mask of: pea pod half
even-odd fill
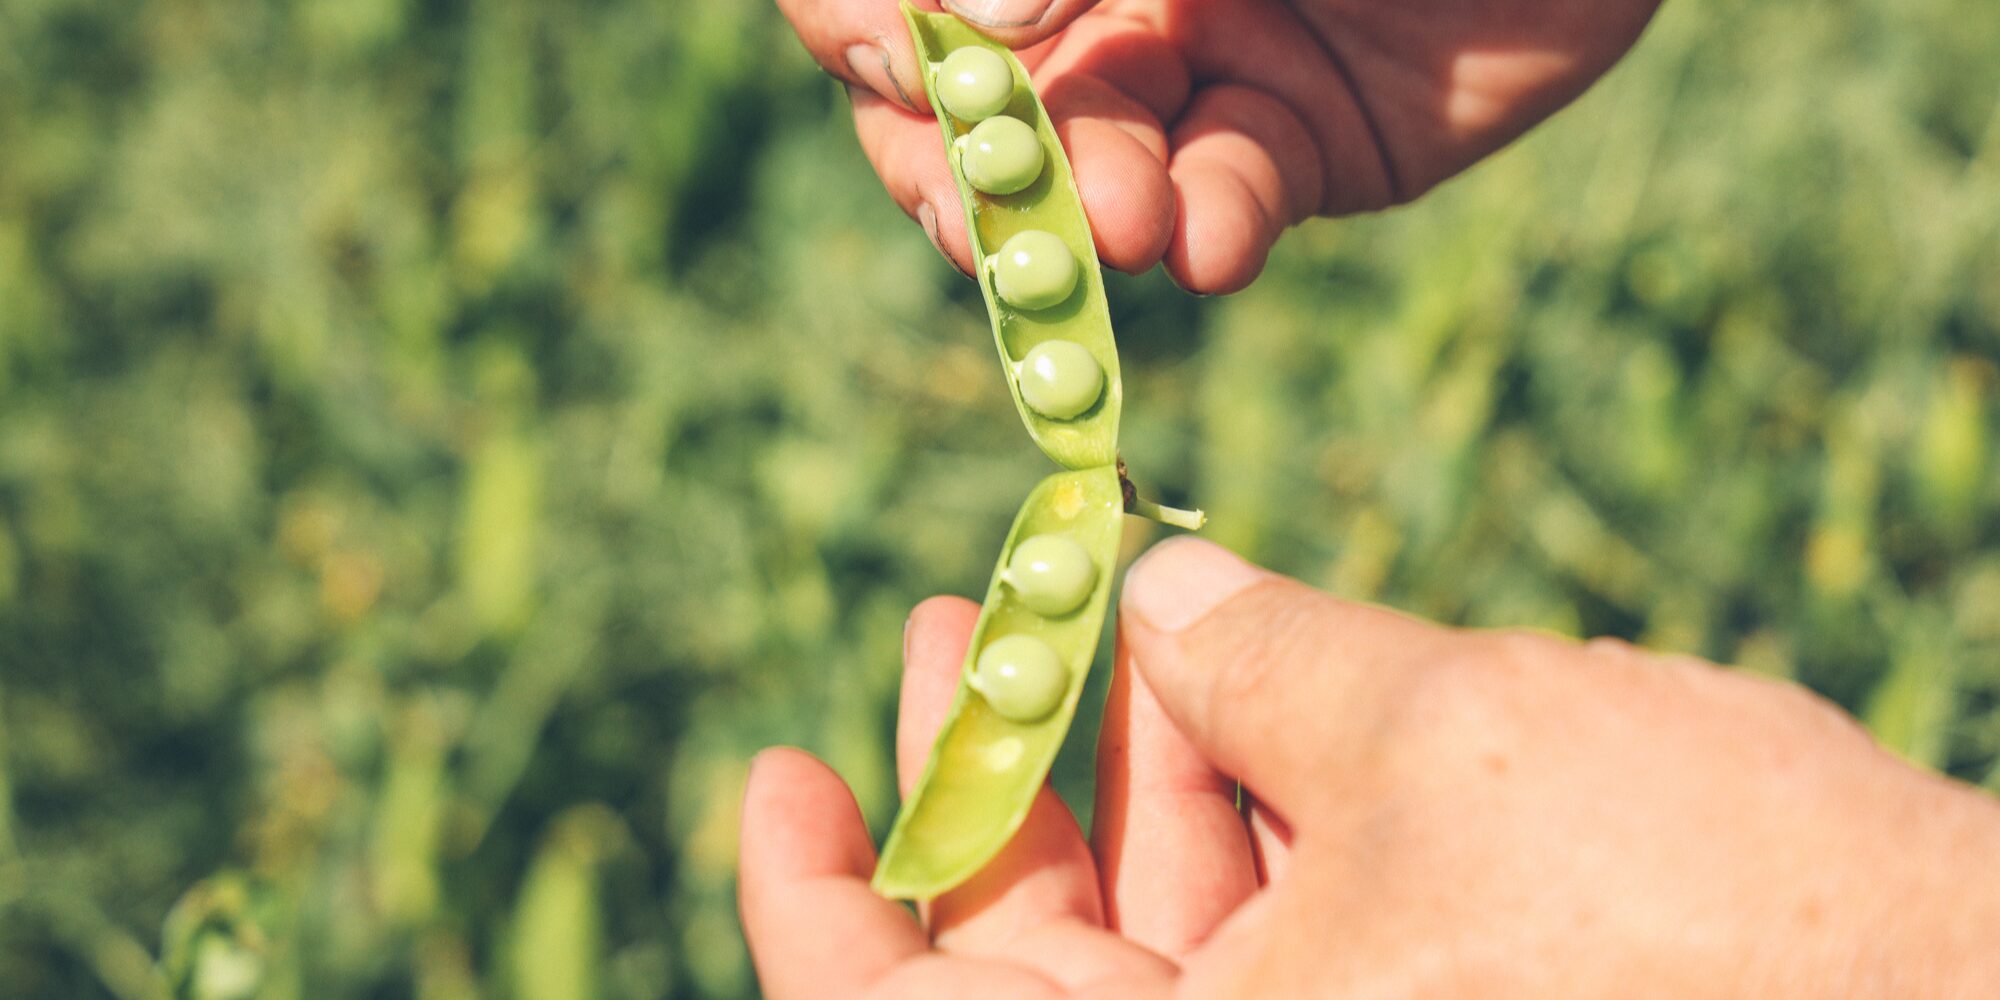
[[[920,780],[907,797],[884,846],[872,883],[876,892],[889,897],[927,899],[952,888],[977,871],[1003,847],[1023,822],[1066,734],[1093,661],[1106,614],[1125,507],[1121,478],[1112,465],[1050,475],[1029,495],[1012,526],[972,636],[958,692]],[[1053,653],[1063,675],[1054,694],[1029,670],[1014,674],[996,673],[1001,660],[1032,668],[1042,648]],[[1060,554],[1074,547],[1089,557],[1088,584]]]
[[[1122,387],[1109,312],[1091,232],[1066,157],[1023,66],[1008,49],[981,36],[953,16],[903,6],[965,208],[971,246],[980,264],[977,273],[1013,399],[1032,439],[1056,462],[1074,470],[1115,464]]]

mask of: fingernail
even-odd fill
[[[1126,576],[1120,612],[1159,632],[1178,632],[1199,620],[1243,590],[1267,578],[1267,573],[1215,544],[1189,536],[1177,536],[1154,546],[1131,567]]]
[[[1017,28],[1034,26],[1045,17],[1052,0],[943,0],[943,6],[965,21],[988,28]]]
[[[973,277],[946,249],[942,243],[935,209],[930,203],[926,202],[919,205],[917,212],[918,221],[935,249],[957,270],[968,278]]]
[[[850,68],[869,88],[879,95],[896,102],[909,110],[916,111],[916,107],[892,68],[891,58],[886,43],[858,43],[847,48],[844,54]]]

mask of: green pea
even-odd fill
[[[1077,285],[1079,269],[1076,257],[1060,237],[1042,230],[1028,230],[1019,233],[1004,243],[992,259],[994,288],[1000,298],[1011,306],[1026,310],[1040,310],[1059,304],[1068,298]]]
[[[1006,60],[990,50],[976,47],[964,47],[951,52],[938,67],[933,91],[948,113],[963,121],[978,122],[997,114],[1005,108],[1011,98],[1014,87],[1013,73]]]
[[[1037,345],[1022,359],[1018,374],[1019,391],[1030,407],[1045,417],[1058,420],[1072,419],[1090,410],[1102,394],[1104,383],[1103,368],[1085,347],[1072,341],[1053,340]]]
[[[1068,686],[1068,674],[1056,652],[1047,642],[1029,635],[1009,635],[993,641],[981,651],[970,683],[999,715],[1013,722],[1031,722],[1049,715],[1062,701]]]
[[[1016,548],[1001,578],[1012,587],[1021,603],[1041,616],[1055,617],[1067,615],[1083,605],[1091,595],[1097,579],[1098,571],[1083,546],[1067,535],[1045,534],[1028,538]]]
[[[962,171],[968,183],[981,192],[993,195],[1013,194],[1030,186],[1041,175],[1044,164],[1044,150],[1033,128],[1018,119],[1006,116],[999,116],[986,119],[957,141]]]

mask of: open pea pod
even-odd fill
[[[920,12],[905,2],[903,6],[966,213],[971,246],[980,264],[977,273],[1013,399],[1031,437],[1050,458],[1072,470],[1115,463],[1122,388],[1110,317],[1093,239],[1065,154],[1023,66],[1007,48],[983,37],[951,15]],[[976,118],[954,114],[939,96],[940,68],[965,48],[992,53],[1010,70]],[[1055,406],[1048,405],[1033,379],[1036,369],[1060,372],[1065,383],[1076,381],[1072,371],[1060,371],[1060,357],[1037,358],[1036,349],[1053,341],[1078,344],[1101,369],[1101,383],[1054,385]],[[974,130],[982,125],[994,133],[995,167],[980,171],[981,160],[967,161]],[[1056,245],[1039,234],[1052,235],[1068,253],[1065,260],[1050,252]]]
[[[1123,495],[1115,466],[1100,467],[1054,474],[1041,482],[1025,501],[1009,534],[972,637],[956,697],[921,778],[903,804],[882,851],[872,884],[876,892],[892,898],[929,900],[973,875],[1008,842],[1025,818],[1067,733],[1091,666],[1106,614],[1122,527]],[[1048,692],[1053,704],[1044,715],[1023,721],[1013,695],[982,682],[982,655],[1019,637],[1037,641],[1055,653],[1060,665],[1060,689]],[[1052,538],[1065,549],[1072,543],[1088,558],[1090,570],[1067,613],[1045,613],[1051,606],[1017,575],[1025,560],[1015,559],[1027,544],[1047,545]]]

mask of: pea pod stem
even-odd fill
[[[1191,510],[1169,507],[1140,497],[1136,487],[1130,477],[1125,461],[1120,457],[1115,464],[1125,512],[1129,514],[1145,517],[1160,523],[1190,531],[1198,531],[1205,525],[1206,513],[1199,509]]]
[[[1198,531],[1205,525],[1206,513],[1199,509],[1189,510],[1165,506],[1142,498],[1132,497],[1126,504],[1127,513],[1147,518],[1166,525],[1190,531]]]

